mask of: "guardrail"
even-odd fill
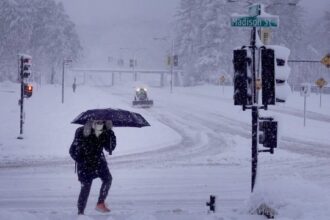
[[[326,86],[322,88],[322,94],[330,94],[330,87]],[[312,85],[311,88],[311,92],[314,93],[319,93],[319,91],[320,91],[318,86]],[[300,91],[301,85],[295,85],[291,86],[292,90],[295,91]]]

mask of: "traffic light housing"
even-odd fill
[[[32,96],[33,90],[33,86],[30,84],[25,83],[24,86],[24,97],[26,98],[30,98]]]
[[[261,51],[261,77],[262,99],[262,103],[264,106],[271,105],[275,105],[276,101],[275,90],[275,52],[273,49],[269,49],[263,48]]]
[[[32,59],[30,56],[25,55],[21,55],[20,61],[21,63],[21,69],[20,73],[22,78],[27,78],[29,77],[31,73]]]
[[[275,94],[276,102],[285,102],[287,98],[291,91],[290,87],[287,82],[291,69],[288,65],[288,60],[290,53],[290,49],[287,48],[283,46],[275,45],[271,45],[266,47],[274,50],[275,58],[275,75],[276,89]]]
[[[129,67],[133,68],[134,66],[134,61],[135,60],[131,59],[129,61]]]
[[[178,55],[174,55],[173,58],[173,66],[177,67],[178,65]]]
[[[274,153],[274,148],[278,147],[277,146],[278,128],[278,123],[277,121],[273,121],[272,117],[271,119],[264,119],[259,121],[259,144],[262,144],[265,148],[269,148],[269,152],[272,154]]]
[[[167,61],[166,61],[168,66],[170,66],[172,61],[171,60],[171,56],[167,56]]]
[[[244,110],[246,105],[252,105],[252,76],[250,66],[251,68],[251,57],[248,56],[248,51],[245,49],[238,49],[233,51],[233,55],[234,75],[234,105],[242,105]]]

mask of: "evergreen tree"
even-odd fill
[[[2,33],[0,47],[0,69],[1,75],[0,80],[8,79],[13,80],[17,77],[17,53],[23,53],[30,54],[33,58],[33,72],[43,73],[49,81],[51,78],[52,67],[60,67],[61,61],[65,58],[70,58],[74,60],[78,59],[82,49],[74,25],[66,14],[63,5],[52,0],[3,0],[0,4],[0,30]]]
[[[182,0],[180,10],[178,14],[177,43],[180,50],[180,57],[183,58],[183,69],[187,78],[191,78],[196,81],[214,79],[217,74],[232,74],[232,51],[239,46],[249,45],[251,29],[247,28],[232,28],[230,25],[230,18],[233,13],[243,14],[247,14],[248,6],[253,3],[260,2],[266,6],[266,10],[269,14],[278,15],[280,19],[280,28],[272,30],[272,39],[271,44],[278,44],[286,46],[291,49],[291,59],[300,59],[304,54],[304,47],[306,31],[305,22],[303,19],[304,11],[299,5],[299,0],[291,0],[287,1],[275,0],[251,0],[247,1],[231,0],[206,0],[202,1],[194,0]]]
[[[208,0],[204,2],[203,8],[202,23],[203,21],[201,40],[199,47],[199,57],[197,67],[198,72],[203,73],[202,78],[203,80],[208,81],[217,77],[221,68],[224,64],[225,55],[222,50],[222,45],[226,44],[224,43],[226,33],[225,29],[227,28],[225,22],[227,22],[222,9],[220,9],[224,7],[223,1],[215,0]]]
[[[304,14],[306,14],[303,8],[298,4],[299,2],[298,0],[293,2],[282,2],[278,0],[266,7],[267,12],[271,14],[278,15],[280,20],[280,24],[279,28],[272,30],[273,39],[272,44],[276,44],[283,45],[291,49],[290,59],[298,59],[304,56],[303,51],[305,51],[304,46],[304,41],[305,41],[304,37],[306,34],[306,28],[304,20]]]
[[[325,12],[321,18],[317,20],[313,26],[314,30],[309,33],[309,42],[318,52],[314,58],[317,59],[329,53],[330,53],[330,49],[329,46],[323,46],[329,41],[330,31],[330,8],[329,10]]]
[[[190,85],[192,81],[199,77],[198,73],[194,67],[198,56],[198,44],[201,30],[199,26],[201,18],[200,9],[199,11],[197,6],[201,4],[202,0],[182,0],[177,15],[178,20],[178,24],[176,28],[177,32],[175,41],[177,50],[181,61],[180,64],[183,68],[184,72],[184,85]]]

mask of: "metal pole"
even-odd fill
[[[258,125],[258,106],[252,106],[252,153],[251,151],[252,158],[252,162],[251,173],[252,171],[251,180],[251,192],[253,192],[257,176],[258,155],[257,139],[258,131],[257,133]]]
[[[160,86],[163,87],[164,87],[164,73],[161,73]]]
[[[24,80],[22,76],[21,79],[21,90],[20,105],[20,135],[23,135],[23,129],[24,117],[23,119],[24,115]]]
[[[257,103],[257,98],[255,81],[256,81],[256,48],[256,27],[253,27],[252,32],[251,40],[252,52],[252,102],[253,104]]]
[[[62,75],[62,105],[64,102],[64,78],[65,64],[65,60],[63,60]]]
[[[307,100],[306,102],[307,98],[305,94],[304,97],[304,128],[306,124],[306,104]]]
[[[322,106],[322,87],[320,87],[320,92],[319,90],[320,94],[320,109]]]
[[[172,94],[173,90],[173,69],[174,53],[174,39],[172,39],[171,54],[171,60],[170,58],[171,63],[170,68],[171,66],[171,78],[170,87],[170,91]]]
[[[254,27],[252,31],[251,41],[252,51],[252,104],[253,102],[252,111],[252,145],[251,154],[252,158],[251,163],[251,192],[253,192],[257,176],[258,154],[258,147],[257,143],[258,131],[258,102],[257,98],[255,81],[256,77],[256,56],[255,58],[256,52],[256,28]]]
[[[133,57],[133,71],[134,77],[134,81],[137,81],[137,73],[135,71],[135,62],[136,64],[135,59],[135,52],[134,50]]]
[[[20,73],[21,89],[21,94],[19,102],[20,106],[20,136],[19,134],[18,139],[23,139],[23,132],[24,116],[24,86],[23,69],[23,61],[21,57],[20,59]]]

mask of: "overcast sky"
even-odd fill
[[[164,64],[165,49],[171,42],[159,41],[154,41],[153,38],[158,37],[169,36],[174,17],[179,0],[57,0],[63,2],[66,10],[70,17],[75,22],[83,44],[88,62],[99,66],[103,64],[113,65],[107,61],[112,57],[114,62],[120,57],[127,59],[134,55],[138,58],[143,56],[138,61],[139,66],[149,66],[153,63]],[[159,51],[163,52],[160,55]]]
[[[326,10],[330,10],[330,0],[301,0],[301,2],[300,4],[305,7],[305,8],[308,12],[308,16],[312,17],[313,18],[317,18],[322,15],[322,11],[323,12]]]
[[[180,0],[56,0],[63,2],[66,10],[72,20],[76,23],[85,51],[87,59],[94,64],[103,64],[112,65],[108,61],[111,57],[115,60],[120,56],[124,58],[131,57],[134,53],[136,57],[141,57],[139,64],[148,66],[152,63],[163,64],[165,54],[165,50],[170,44],[170,42],[155,42],[152,37],[171,36],[170,30],[173,25],[173,19]],[[325,9],[330,9],[330,0],[301,0],[300,4],[306,8],[307,12],[306,16],[315,19],[320,16]],[[130,48],[128,49],[119,49],[121,48]],[[136,48],[143,48],[138,50]]]

